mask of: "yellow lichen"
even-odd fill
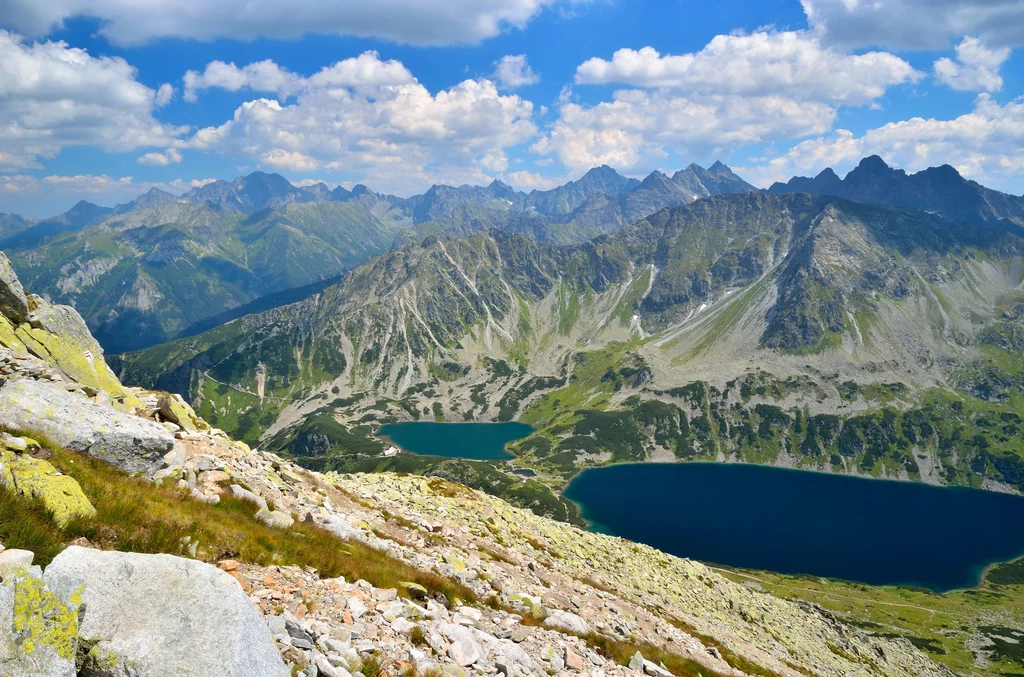
[[[77,610],[81,600],[80,590],[66,604],[47,589],[41,579],[31,575],[24,569],[18,569],[8,579],[14,586],[13,623],[16,639],[26,656],[49,647],[65,660],[73,660],[77,645],[78,623]]]
[[[141,407],[141,401],[120,383],[103,359],[99,345],[89,336],[88,341],[76,340],[74,336],[53,334],[45,330],[23,324],[14,329],[15,338],[23,342],[28,351],[58,368],[77,382],[106,392],[110,395],[115,406],[130,411]],[[86,357],[86,351],[93,355],[91,362]]]

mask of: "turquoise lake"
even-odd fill
[[[506,460],[514,457],[504,450],[507,443],[529,436],[534,430],[532,426],[516,422],[492,423],[449,423],[427,422],[406,422],[384,425],[378,433],[379,437],[387,439],[402,449],[416,454],[480,460]]]
[[[710,563],[795,574],[802,573],[879,585],[898,584],[925,587],[941,591],[978,585],[984,567],[1024,555],[1024,497],[963,488],[935,487],[917,483],[876,480],[751,465],[701,463],[697,464],[630,464],[588,470],[575,477],[563,494],[578,504],[594,530],[648,544],[666,552]]]

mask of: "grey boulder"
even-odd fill
[[[586,635],[590,633],[590,628],[584,619],[576,614],[566,611],[558,610],[554,610],[544,619],[543,624],[546,627],[578,635]]]
[[[211,565],[173,556],[98,551],[74,546],[65,549],[46,569],[44,581],[57,595],[67,594],[82,584],[84,609],[78,637],[92,647],[91,652],[104,667],[104,677],[210,677],[287,677],[288,671],[261,616],[235,579]]]
[[[231,484],[228,489],[232,496],[239,499],[251,502],[258,506],[260,509],[269,511],[268,503],[263,497],[236,484]]]
[[[101,459],[129,473],[151,474],[164,465],[164,457],[174,446],[174,436],[157,423],[118,411],[111,407],[94,403],[82,396],[48,382],[19,379],[6,382],[0,389],[0,424],[9,428],[41,433],[67,449]]]

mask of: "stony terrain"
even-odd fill
[[[217,504],[228,496],[250,502],[256,518],[274,529],[290,530],[299,522],[317,524],[336,536],[339,549],[365,543],[398,561],[465,586],[465,600],[440,594],[410,582],[385,590],[361,580],[323,579],[311,568],[248,564],[207,552],[199,541],[183,538],[173,555],[105,552],[83,538],[56,556],[43,572],[31,565],[33,553],[15,549],[0,552],[0,662],[7,674],[153,676],[222,674],[236,676],[288,674],[321,675],[393,675],[411,670],[449,674],[669,675],[666,668],[642,655],[672,657],[684,674],[759,675],[950,675],[906,640],[876,637],[847,625],[815,605],[787,601],[727,579],[704,566],[619,539],[581,531],[444,480],[400,475],[320,475],[266,451],[255,451],[207,425],[180,399],[161,393],[119,387],[111,394],[77,382],[73,371],[9,338],[0,337],[6,348],[0,392],[0,425],[17,430],[4,436],[4,490],[34,496],[55,509],[75,498],[72,518],[89,520],[89,506],[73,479],[45,466],[50,435],[62,434],[59,444],[181,491],[186,500]],[[62,403],[60,429],[45,410],[27,408],[19,394],[25,389],[43,389]],[[18,308],[28,302],[9,276],[0,287]],[[4,310],[16,337],[33,315],[12,317]],[[612,646],[640,646],[640,655],[613,657]],[[167,440],[171,449],[157,460],[146,450]],[[108,380],[102,360],[93,363],[91,379]],[[28,436],[35,431],[46,433],[46,446]],[[87,340],[53,333],[49,341]],[[120,441],[134,425],[134,445]],[[37,484],[21,482],[22,476],[42,479]],[[217,568],[191,558],[212,558]]]

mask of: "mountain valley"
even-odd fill
[[[560,245],[505,231],[429,237],[403,245],[363,265],[304,301],[242,318],[199,335],[113,358],[112,363],[126,381],[183,393],[210,422],[250,442],[283,450],[310,468],[344,470],[390,469],[431,473],[482,488],[560,519],[576,520],[574,507],[556,493],[581,469],[619,461],[738,461],[1017,492],[1024,486],[1024,458],[1017,437],[1022,376],[1017,342],[1022,302],[1022,243],[1012,195],[985,199],[995,217],[970,222],[949,220],[938,213],[777,191],[724,194],[656,212],[630,226],[577,245]],[[462,421],[523,421],[537,431],[509,448],[516,457],[509,465],[434,459],[405,454],[387,459],[373,433],[384,423],[415,420]],[[538,473],[524,485],[508,473],[516,467]],[[868,158],[856,172],[892,172]]]

